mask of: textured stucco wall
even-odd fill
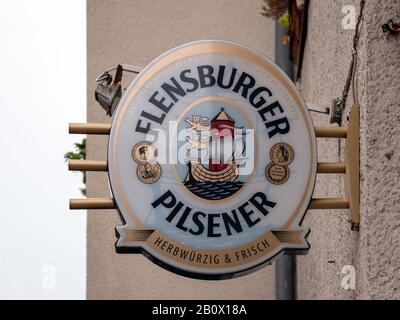
[[[399,75],[400,67],[400,36],[388,36],[383,34],[381,28],[382,23],[386,23],[390,18],[400,22],[400,4],[399,0],[381,1],[374,0],[367,3],[362,47],[365,48],[360,62],[361,102],[361,172],[362,176],[361,219],[362,228],[358,245],[358,265],[359,275],[358,298],[383,298],[400,299],[400,154],[398,146],[400,142],[400,79]]]
[[[360,44],[357,76],[359,87],[361,138],[360,136],[361,159],[361,221],[359,233],[350,231],[347,210],[310,211],[304,223],[311,228],[310,240],[311,248],[308,256],[298,258],[298,295],[300,299],[365,299],[400,298],[399,288],[400,282],[400,224],[398,219],[400,212],[400,170],[398,145],[400,141],[400,114],[399,110],[400,92],[400,37],[387,36],[382,33],[381,25],[391,18],[395,20],[400,18],[400,4],[398,0],[367,0]],[[344,5],[353,4],[358,8],[359,1],[340,0],[318,1],[313,0],[310,5],[308,28],[308,34],[302,78],[300,88],[307,102],[323,105],[329,105],[331,99],[341,95],[351,57],[352,38],[355,31],[342,29],[341,22],[343,15],[340,10]],[[344,141],[321,139],[318,143],[319,161],[343,161],[344,149]],[[319,176],[315,196],[340,196],[344,194],[343,177],[337,176]],[[340,271],[344,265],[354,265],[356,272],[356,289],[347,291],[340,287],[343,276]],[[313,116],[315,124],[326,124],[329,120],[328,116]],[[343,119],[346,126],[346,117],[351,108],[351,93]]]
[[[203,39],[220,39],[236,41],[257,49],[273,59],[274,45],[274,24],[260,15],[262,0],[247,1],[233,0],[216,1],[210,0],[140,0],[130,1],[88,0],[87,11],[88,69],[88,122],[96,122],[105,123],[110,121],[94,100],[95,78],[107,68],[122,62],[142,66],[166,50],[189,41]],[[88,212],[87,247],[87,298],[92,299],[107,298],[180,299],[193,298],[224,299],[273,298],[273,267],[267,267],[248,276],[238,279],[215,282],[192,280],[175,275],[156,266],[141,255],[117,255],[114,251],[115,236],[113,227],[121,223],[115,211],[105,211],[97,210]],[[109,197],[107,176],[103,173],[88,173],[88,197]],[[88,136],[88,159],[106,159],[107,137]]]

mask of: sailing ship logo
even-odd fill
[[[231,196],[241,189],[245,182],[240,179],[239,172],[239,167],[244,158],[245,146],[245,132],[242,127],[235,127],[235,121],[228,113],[223,106],[219,111],[210,121],[208,116],[200,115],[193,115],[189,118],[185,118],[187,129],[186,145],[187,153],[186,166],[187,164],[187,174],[183,182],[186,188],[199,197],[208,200],[220,200]]]

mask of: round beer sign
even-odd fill
[[[141,253],[163,267],[185,276],[207,279],[226,279],[246,274],[264,265],[283,250],[305,250],[309,248],[306,238],[308,231],[301,223],[310,201],[316,177],[316,142],[313,125],[304,101],[291,81],[278,67],[262,54],[237,44],[224,41],[197,41],[180,46],[165,53],[146,66],[131,84],[120,102],[112,124],[108,153],[108,166],[111,189],[123,224],[116,227],[117,240],[116,249],[118,253]]]

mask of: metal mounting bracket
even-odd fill
[[[349,117],[347,139],[345,150],[345,165],[346,169],[345,184],[345,193],[349,203],[352,226],[352,230],[358,231],[360,222],[360,155],[359,132],[359,104],[353,104]]]

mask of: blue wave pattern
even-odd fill
[[[186,181],[184,184],[191,192],[200,197],[204,199],[211,200],[219,200],[224,199],[232,195],[238,191],[245,183],[241,181],[227,182],[206,182]]]

